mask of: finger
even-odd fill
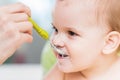
[[[21,22],[29,20],[28,19],[28,15],[25,13],[17,13],[8,15],[9,16],[9,20],[16,22]]]
[[[5,6],[2,7],[2,9],[9,13],[19,13],[24,12],[28,15],[31,16],[31,12],[29,7],[28,7],[22,3],[19,2],[19,3],[9,5]]]
[[[31,22],[27,21],[25,22],[23,22],[15,23],[18,30],[23,33],[27,33],[31,35],[32,34],[32,30],[33,26]]]
[[[21,33],[21,40],[19,41],[19,45],[18,46],[22,45],[24,43],[31,43],[33,39],[34,38],[30,35],[25,33]]]

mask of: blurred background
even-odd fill
[[[44,29],[49,33],[51,33],[51,17],[52,9],[54,5],[55,1],[53,0],[33,0],[35,1],[31,0],[0,0],[0,6],[1,6],[14,3],[19,2],[21,2],[25,4],[30,7],[32,14],[32,18]],[[25,44],[15,52],[15,54],[7,60],[4,64],[6,64],[11,63],[9,64],[18,63],[34,63],[32,64],[36,63],[34,64],[38,63],[39,65],[41,58],[40,60],[41,56],[41,53],[44,45],[46,41],[43,39],[33,30],[33,38],[34,38],[32,43],[30,44]]]
[[[43,72],[43,68],[39,65],[41,65],[41,54],[43,50],[44,46],[46,42],[46,40],[42,39],[35,31],[34,29],[33,31],[33,38],[34,38],[32,43],[30,44],[25,44],[20,47],[15,53],[15,54],[8,59],[4,64],[0,66],[0,75],[2,80],[22,80],[20,79],[24,80],[28,79],[29,80],[42,80]],[[50,34],[52,30],[51,28],[52,16],[51,17],[53,7],[54,7],[55,0],[0,0],[0,6],[2,6],[15,3],[17,2],[21,2],[25,4],[30,7],[32,13],[32,17],[36,22],[39,25],[44,29]]]

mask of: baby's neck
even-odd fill
[[[111,77],[112,75],[112,77],[117,75],[115,74],[120,74],[120,69],[119,71],[120,67],[120,58],[118,57],[119,58],[115,58],[115,59],[110,61],[108,65],[108,63],[104,64],[104,63],[93,69],[89,70],[83,71],[81,73],[86,80],[117,80],[113,78],[111,79],[110,75]],[[120,78],[119,76],[116,77],[119,77],[119,80],[120,80]]]

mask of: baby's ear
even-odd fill
[[[116,51],[118,48],[120,44],[120,33],[116,31],[111,31],[113,32],[108,33],[105,39],[105,45],[103,49],[103,53],[106,54],[110,54]]]

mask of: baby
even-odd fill
[[[51,71],[48,74],[45,79],[46,80],[120,80],[120,75],[119,77],[120,71],[120,57],[117,55],[119,51],[120,47],[120,0],[57,0],[55,8],[53,12],[53,21],[52,23],[54,30],[53,34],[51,38],[51,44],[53,48],[54,53],[57,59],[57,61],[55,65]]]

